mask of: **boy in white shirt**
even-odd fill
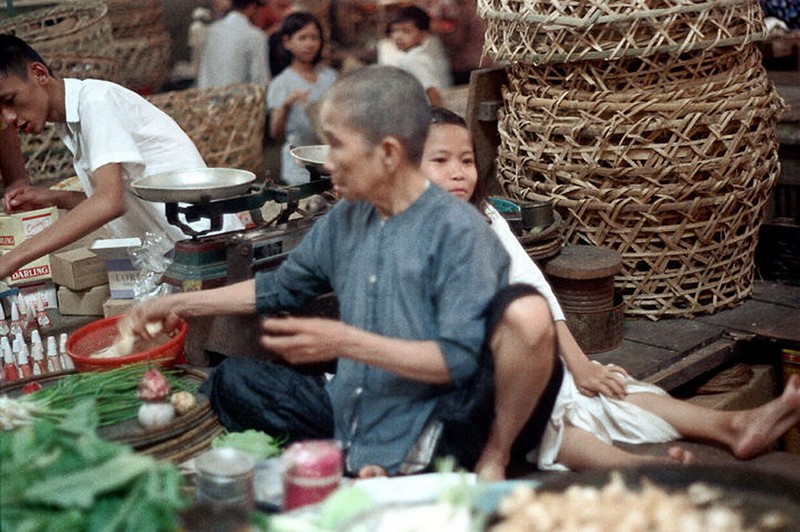
[[[139,178],[157,173],[205,167],[205,163],[191,140],[169,116],[137,94],[119,85],[99,80],[60,79],[53,76],[42,58],[27,43],[12,35],[0,35],[0,115],[7,124],[24,133],[35,134],[42,131],[46,122],[56,123],[60,135],[74,157],[73,166],[86,193],[24,186],[7,193],[5,199],[13,208],[24,204],[36,208],[55,206],[69,211],[52,225],[0,257],[0,279],[33,260],[52,252],[105,225],[115,237],[141,237],[148,231],[163,234],[173,242],[186,238],[180,230],[167,222],[163,204],[144,201],[132,193],[129,183]],[[241,229],[244,225],[233,215],[225,215],[223,230]]]
[[[423,86],[431,104],[437,106],[442,106],[441,90],[450,87],[450,66],[440,42],[430,34],[430,17],[424,10],[416,6],[408,6],[399,10],[390,24],[391,41],[396,50],[392,50],[390,45],[379,49],[378,63],[398,67],[414,75]]]

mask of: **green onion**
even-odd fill
[[[145,362],[98,372],[77,373],[64,376],[53,385],[24,396],[22,400],[36,402],[43,416],[46,412],[51,418],[63,415],[82,400],[94,399],[99,420],[98,426],[102,427],[115,424],[136,418],[141,402],[135,393],[144,373],[151,365]],[[183,379],[179,370],[159,369],[169,383],[172,392],[183,391],[196,392],[198,386]]]

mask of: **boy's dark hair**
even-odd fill
[[[314,65],[318,64],[322,58],[322,53],[324,45],[324,34],[322,26],[319,20],[312,14],[308,12],[294,12],[285,17],[277,34],[277,38],[270,41],[270,45],[277,45],[275,60],[276,64],[271,68],[273,77],[291,64],[292,58],[292,54],[282,46],[282,41],[284,37],[290,37],[305,27],[309,24],[314,24],[318,30],[322,39],[320,49],[312,61]]]
[[[462,127],[469,131],[470,129],[464,118],[448,109],[441,107],[433,106],[431,109],[431,125],[452,125]],[[478,178],[476,182],[475,188],[469,202],[473,205],[478,208],[481,213],[485,213],[486,204],[488,197],[487,188],[480,176],[480,172],[478,172]],[[473,154],[476,155],[475,148],[473,142]]]
[[[417,29],[421,31],[430,31],[430,17],[426,11],[416,6],[407,6],[400,9],[395,15],[390,24],[390,29],[393,24],[408,22],[412,22]]]
[[[232,9],[238,9],[236,10],[244,9],[253,4],[262,5],[264,4],[263,0],[232,0],[231,5]]]
[[[0,34],[0,75],[4,76],[15,75],[27,79],[28,65],[32,63],[37,62],[47,65],[40,55],[24,41],[18,37],[8,34]]]

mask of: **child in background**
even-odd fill
[[[268,87],[267,104],[270,115],[270,138],[283,142],[281,162],[281,178],[286,184],[293,185],[301,184],[309,181],[309,175],[307,170],[296,164],[290,153],[291,148],[320,143],[308,111],[309,106],[318,101],[324,92],[333,85],[336,78],[336,72],[329,67],[321,64],[323,45],[323,36],[321,24],[312,14],[305,12],[290,13],[284,20],[279,33],[281,46],[284,52],[287,66],[276,76]]]
[[[718,443],[728,448],[739,459],[749,459],[768,451],[771,445],[800,420],[800,376],[794,375],[788,382],[781,397],[758,408],[742,411],[716,411],[673,398],[658,387],[631,379],[621,367],[596,364],[587,358],[568,329],[563,312],[542,273],[518,241],[501,215],[486,202],[475,164],[472,136],[463,119],[446,109],[437,108],[432,110],[432,123],[426,143],[421,167],[433,182],[464,201],[469,201],[483,212],[511,257],[510,281],[532,284],[546,298],[556,323],[558,346],[567,370],[549,423],[536,456],[539,469],[568,469],[577,470],[601,467],[618,467],[659,460],[678,464],[694,461],[691,453],[675,445],[669,449],[667,458],[633,454],[614,447],[613,442],[652,443],[673,441],[681,438]],[[526,382],[498,382],[496,403],[515,386],[524,389]]]
[[[422,9],[415,6],[408,6],[399,10],[390,24],[391,42],[394,48],[386,43],[379,47],[378,63],[402,68],[416,77],[425,89],[431,104],[435,106],[442,106],[441,90],[450,87],[450,66],[440,41],[430,34],[430,16]]]

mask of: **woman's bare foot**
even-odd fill
[[[388,475],[385,469],[380,466],[376,465],[366,465],[361,468],[358,473],[358,478],[363,479],[379,477],[387,477]]]
[[[682,447],[678,446],[673,446],[668,449],[667,454],[667,458],[673,462],[676,462],[681,465],[687,465],[695,463],[696,460],[694,454],[690,451]]]
[[[794,374],[789,378],[781,396],[760,407],[750,410],[738,412],[733,421],[733,430],[736,435],[731,446],[731,451],[737,458],[745,460],[753,458],[767,452],[775,442],[793,427],[800,422],[800,375]]]

